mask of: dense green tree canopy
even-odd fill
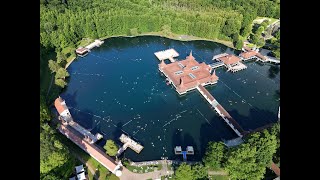
[[[184,163],[180,164],[180,165],[175,172],[175,180],[192,180],[194,179],[193,174],[193,170],[192,172],[191,166],[185,163]]]
[[[225,151],[226,151],[225,146],[222,142],[209,142],[207,147],[205,155],[203,159],[203,161],[207,167],[214,169],[217,169],[221,167],[221,163],[224,157]]]
[[[118,147],[113,140],[107,140],[105,145],[104,148],[105,149],[107,154],[111,156],[115,156],[117,154],[118,148]]]
[[[199,163],[196,164],[192,166],[193,178],[195,180],[203,180],[208,179],[208,169],[206,167]]]
[[[47,122],[49,121],[51,117],[50,116],[50,112],[46,104],[45,99],[41,94],[40,97],[40,122],[42,123]]]
[[[57,72],[56,73],[55,77],[56,79],[68,77],[69,75],[69,74],[66,70],[65,68],[59,68]]]
[[[61,67],[60,66],[57,62],[53,60],[49,60],[48,63],[49,68],[53,74],[54,73],[57,72]]]
[[[226,171],[228,172],[231,179],[235,179],[252,180],[262,179],[264,171],[265,171],[265,167],[259,166],[256,163],[256,147],[250,147],[250,144],[245,143],[240,145],[228,154],[228,158],[226,163],[225,166]]]
[[[40,2],[40,43],[45,47],[51,46],[60,49],[71,46],[76,47],[78,41],[85,37],[94,38],[115,35],[123,35],[130,34],[130,30],[136,28],[140,32],[161,31],[161,27],[168,26],[173,33],[193,35],[213,39],[223,36],[230,36],[235,33],[240,33],[244,36],[250,27],[252,20],[259,16],[265,16],[278,18],[279,4],[268,0],[229,0],[225,1],[217,0],[210,1],[206,0],[184,0],[174,1],[162,0],[156,1],[142,0],[138,1],[134,0],[110,0],[106,1],[102,0],[94,0],[89,3],[84,0],[68,0],[68,5],[59,1],[46,1]],[[61,56],[58,61],[60,63]]]

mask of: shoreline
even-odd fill
[[[173,37],[171,36],[162,35],[161,33],[157,32],[152,32],[148,33],[144,33],[134,36],[125,35],[109,36],[103,37],[97,39],[103,40],[110,39],[108,38],[121,37],[133,37],[150,36],[161,37],[173,40],[184,41],[184,42],[191,41],[205,41],[219,43],[224,45],[230,48],[235,49],[231,41],[222,40],[216,39],[210,39],[202,38],[190,35],[176,34],[171,33],[172,36],[173,34]],[[184,36],[187,38],[182,38]]]
[[[211,39],[202,38],[190,35],[182,35],[170,33],[174,36],[173,37],[171,36],[162,35],[160,32],[156,32],[152,33],[152,32],[150,33],[145,33],[134,36],[124,35],[108,36],[99,38],[97,39],[103,40],[110,39],[108,38],[124,37],[128,38],[148,36],[152,36],[165,38],[173,40],[188,42],[189,41],[205,41],[217,43],[222,44],[230,48],[235,49],[231,41],[220,40],[216,39],[215,40]],[[65,67],[66,70],[70,65],[77,57],[77,54],[76,57],[75,57],[68,62]]]

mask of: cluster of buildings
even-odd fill
[[[185,60],[175,61],[169,64],[166,64],[162,59],[159,65],[159,70],[167,77],[167,81],[173,85],[176,89],[176,90],[180,95],[185,93],[196,88],[199,84],[203,85],[213,84],[217,83],[219,77],[215,74],[215,70],[211,75],[212,69],[212,67],[203,62],[201,63],[195,60],[195,59],[192,54],[192,52],[190,52],[189,56],[187,56]]]
[[[121,166],[122,167],[121,161],[117,163],[115,160],[108,156],[96,145],[94,143],[104,137],[98,133],[94,136],[92,133],[75,122],[74,122],[69,110],[65,102],[65,100],[59,97],[55,100],[54,104],[59,114],[58,118],[62,122],[58,128],[60,132],[86,152],[92,157],[117,176],[122,176]],[[84,175],[80,175],[81,179]]]

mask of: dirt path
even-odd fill
[[[54,77],[53,73],[52,76],[51,80],[47,93],[46,98],[47,98],[51,88],[53,81]]]
[[[228,173],[224,171],[208,171],[208,175],[221,175],[225,176],[229,174]]]

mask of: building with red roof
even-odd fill
[[[68,122],[72,121],[72,118],[68,108],[66,105],[65,100],[64,100],[59,96],[55,101],[54,103],[55,107],[59,114],[60,115],[59,118],[61,118],[65,121]]]
[[[76,48],[76,53],[79,55],[83,55],[89,51],[89,49],[88,48],[80,47],[77,49]]]
[[[241,59],[238,57],[234,55],[230,54],[227,55],[222,57],[221,56],[218,60],[222,61],[225,65],[227,65],[231,66],[235,65],[240,62]]]
[[[190,90],[194,89],[200,84],[202,85],[213,84],[217,83],[218,79],[218,75],[217,77],[215,73],[211,74],[212,68],[204,62],[200,63],[197,61],[195,59],[192,55],[192,51],[191,51],[189,56],[187,56],[185,60],[177,61],[174,62],[166,65],[162,59],[159,65],[159,70],[166,76],[168,80],[176,89],[176,90],[179,94],[183,94]]]

